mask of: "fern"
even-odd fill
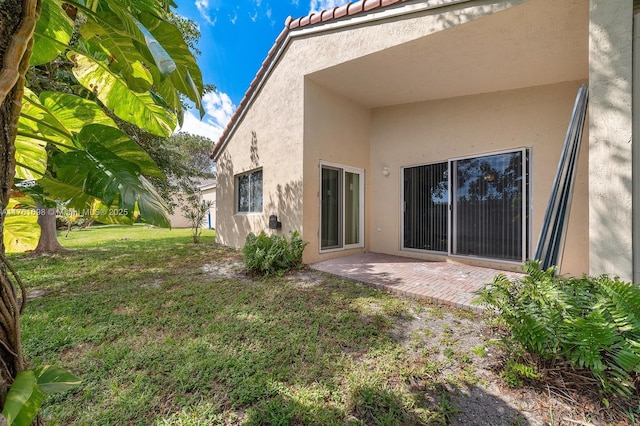
[[[290,240],[283,236],[272,235],[268,237],[263,230],[259,235],[249,234],[246,238],[245,244],[242,250],[246,269],[251,272],[267,275],[273,274],[280,275],[293,268],[299,267],[302,263],[302,254],[307,243],[303,242],[298,232],[293,232]]]
[[[595,278],[563,279],[554,276],[555,269],[541,270],[537,262],[529,262],[525,267],[527,275],[520,280],[511,281],[503,275],[496,276],[493,282],[479,291],[479,302],[498,315],[511,332],[506,346],[514,348],[518,344],[528,352],[545,360],[568,360],[574,367],[590,369],[600,382],[602,390],[629,397],[633,391],[634,375],[640,374],[640,287],[603,276]]]
[[[602,295],[600,301],[603,308],[621,332],[625,333],[629,332],[640,338],[640,296],[640,287],[632,284],[619,281],[616,277],[613,281],[604,276],[594,279],[599,291]]]

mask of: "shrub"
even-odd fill
[[[293,232],[290,240],[285,236],[272,235],[267,236],[263,230],[258,236],[251,233],[247,236],[242,252],[243,252],[245,267],[250,272],[267,275],[272,274],[276,274],[281,275],[290,270],[302,266],[302,256],[304,248],[307,243],[303,242],[298,231]]]
[[[635,391],[634,382],[640,372],[640,287],[604,275],[596,278],[566,279],[554,276],[554,269],[540,270],[537,262],[529,262],[525,268],[527,275],[521,280],[511,281],[503,275],[496,276],[493,282],[479,291],[479,302],[491,311],[496,312],[510,331],[509,344],[515,343],[531,354],[551,362],[568,361],[574,368],[588,368],[599,381],[603,390],[608,393],[615,392],[628,397]]]
[[[207,216],[213,204],[211,200],[201,200],[200,194],[191,194],[186,198],[185,203],[181,208],[184,216],[189,222],[191,226],[191,232],[193,243],[199,243],[202,232],[202,223]]]

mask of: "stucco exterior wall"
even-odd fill
[[[248,233],[273,232],[286,235],[295,230],[302,231],[302,169],[303,129],[302,122],[303,100],[303,81],[293,61],[283,61],[272,74],[268,82],[261,91],[217,163],[218,181],[216,211],[217,242],[230,247],[241,248]],[[236,214],[235,176],[252,170],[263,169],[263,213]],[[268,219],[271,214],[276,214],[283,227],[275,232],[268,229]]]
[[[172,228],[187,228],[191,226],[190,222],[185,216],[182,210],[182,206],[185,204],[181,197],[175,195],[171,198],[176,205],[173,213],[169,216],[169,220]]]
[[[554,0],[474,1],[440,9],[313,34],[313,26],[294,34],[233,132],[218,161],[217,227],[218,243],[240,249],[248,232],[268,231],[268,215],[277,214],[283,227],[279,234],[299,230],[308,244],[303,260],[308,263],[352,252],[319,254],[319,163],[323,161],[365,169],[365,250],[416,256],[400,249],[400,167],[520,147],[533,147],[534,214],[531,250],[535,245],[577,88],[587,76],[586,45],[586,4],[576,0],[559,3]],[[567,245],[564,272],[585,273],[589,232],[587,214],[587,156],[583,149]],[[260,168],[263,172],[264,211],[258,214],[235,214],[235,175]],[[441,70],[425,81],[418,72],[394,93],[392,102],[381,96],[366,96],[380,86],[397,85],[401,78],[385,78],[384,70],[401,73],[404,59],[418,56],[419,67]],[[457,53],[480,37],[479,48],[468,63]],[[520,29],[515,49],[504,35],[524,24],[523,17],[527,17],[526,30]],[[539,65],[538,52],[548,52],[557,68],[547,69]],[[549,30],[537,22],[550,23],[560,36],[565,28],[572,37],[543,37]],[[571,42],[571,51],[580,51],[563,62],[557,58],[568,56],[559,46]],[[543,39],[530,54],[528,40],[537,37]],[[549,9],[560,10],[558,22],[546,15]],[[421,93],[417,103],[413,97],[418,86],[429,89]],[[387,178],[381,174],[383,166],[392,170]],[[431,55],[419,56],[428,48]],[[368,70],[377,78],[366,77]],[[491,15],[490,20],[477,19]],[[583,38],[585,46],[578,45]]]
[[[371,170],[368,176],[368,183],[373,189],[368,200],[370,216],[368,224],[370,228],[369,250],[376,252],[423,258],[438,257],[401,250],[402,224],[401,208],[402,196],[402,167],[445,161],[449,159],[526,147],[531,148],[532,172],[530,179],[532,191],[532,218],[531,251],[535,248],[574,103],[577,90],[584,81],[580,81],[501,92],[374,109],[372,113],[371,144]],[[588,270],[588,219],[586,214],[588,203],[587,156],[584,148],[580,160],[577,183],[575,190],[562,272],[580,275]],[[380,171],[387,166],[392,173],[385,177]]]
[[[370,110],[308,79],[305,83],[304,168],[304,194],[303,203],[304,215],[303,238],[310,243],[303,259],[305,263],[311,263],[337,256],[344,256],[345,252],[319,254],[320,178],[320,161],[365,170],[365,201],[368,197],[367,175],[369,168]],[[365,227],[364,242],[368,241],[366,221],[369,211],[365,209]],[[347,251],[351,253],[361,252],[362,249]]]
[[[589,170],[590,204],[589,212],[590,220],[590,274],[597,275],[604,273],[619,275],[623,280],[631,280],[633,275],[632,214],[632,57],[633,0],[590,0],[589,55],[589,74],[590,86],[589,125],[590,131],[589,148],[590,166]]]
[[[302,232],[305,238],[313,238],[316,226],[308,233],[304,231],[302,206],[303,168],[303,143],[306,133],[305,124],[305,76],[320,70],[452,27],[501,11],[524,0],[497,0],[456,6],[442,13],[429,11],[401,18],[328,32],[319,37],[307,37],[304,32],[292,39],[232,134],[223,152],[217,160],[218,183],[216,217],[217,227],[217,243],[241,249],[249,232],[257,233],[263,230],[287,235],[296,230]],[[236,214],[234,176],[259,168],[263,168],[263,212],[259,214]],[[268,231],[268,216],[275,213],[282,223],[282,230]],[[305,251],[305,261],[313,260],[309,253],[318,252],[312,241]]]

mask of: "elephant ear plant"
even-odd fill
[[[626,398],[633,397],[640,379],[640,287],[605,275],[599,277],[565,278],[555,276],[554,269],[541,270],[537,262],[529,262],[525,268],[527,275],[520,280],[511,281],[503,275],[496,276],[493,282],[479,291],[478,302],[494,312],[510,332],[506,343],[508,348],[520,348],[542,360],[552,367],[562,363],[571,365],[574,369],[585,369],[589,370],[605,394],[617,394]],[[514,350],[511,355],[517,357],[518,350]]]
[[[183,116],[182,96],[189,98],[204,115],[201,99],[203,84],[200,70],[180,32],[169,20],[174,2],[170,0],[15,0],[2,2],[0,18],[0,198],[2,202],[0,218],[0,404],[6,424],[28,424],[35,415],[45,393],[64,389],[78,383],[77,379],[52,366],[30,371],[22,349],[20,319],[26,298],[25,288],[5,256],[4,229],[7,224],[5,212],[16,198],[27,199],[28,186],[18,184],[34,181],[50,200],[72,201],[80,206],[107,212],[117,211],[119,217],[133,220],[133,209],[153,223],[168,224],[164,208],[144,175],[158,176],[157,168],[108,120],[98,119],[98,111],[103,110],[155,135],[165,137],[170,136]],[[53,93],[36,93],[25,88],[27,70],[61,60],[72,64],[73,79],[88,95],[86,99]],[[20,221],[18,229],[27,228]]]
[[[80,380],[72,374],[61,368],[53,366],[43,366],[35,369],[22,371],[17,375],[8,393],[2,413],[2,419],[6,425],[26,426],[31,424],[36,417],[46,394],[57,393],[64,392],[73,388],[80,384]]]

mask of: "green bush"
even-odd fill
[[[243,250],[244,262],[246,269],[250,272],[267,275],[272,274],[276,274],[281,275],[287,271],[302,266],[302,256],[304,248],[307,243],[303,242],[298,231],[293,232],[290,240],[283,236],[273,235],[267,236],[263,230],[258,236],[251,233],[247,236]]]
[[[529,262],[525,268],[527,275],[521,280],[511,281],[503,275],[496,276],[493,282],[479,291],[479,303],[496,313],[510,331],[509,344],[517,343],[526,351],[552,363],[567,361],[574,367],[589,369],[599,381],[603,390],[608,393],[615,392],[623,396],[630,396],[635,390],[634,383],[640,372],[640,287],[605,276],[594,278],[587,277],[566,279],[554,276],[554,269],[540,270],[537,262]]]

